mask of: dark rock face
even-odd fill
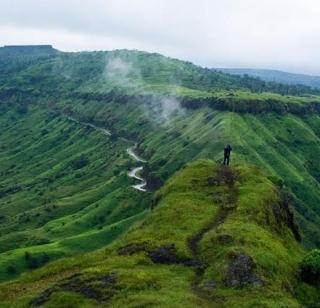
[[[52,294],[56,291],[57,291],[57,288],[53,287],[54,288],[49,288],[47,289],[43,292],[36,298],[32,300],[29,304],[32,308],[33,307],[41,306],[49,300]]]
[[[255,265],[251,257],[243,253],[233,256],[232,260],[229,265],[226,276],[225,281],[226,286],[231,287],[243,287],[247,285],[259,286],[263,286],[263,281],[255,275],[254,271]]]
[[[159,189],[159,188],[163,186],[164,182],[160,178],[153,175],[149,173],[146,177],[147,185],[147,189],[150,190],[154,191]]]
[[[280,225],[284,223],[292,232],[296,240],[300,242],[301,240],[301,236],[297,224],[295,223],[294,216],[293,212],[290,210],[289,203],[286,197],[283,197],[283,199],[280,203],[272,205],[272,209],[278,225]]]
[[[76,274],[63,281],[44,291],[36,298],[32,300],[29,304],[32,308],[33,307],[41,306],[50,300],[51,295],[56,292],[72,292],[80,294],[87,298],[96,300],[98,302],[106,302],[113,296],[115,292],[114,288],[117,281],[115,273],[111,273],[106,275],[83,279],[81,274]]]
[[[174,243],[169,245],[163,246],[156,249],[148,253],[149,258],[155,263],[166,264],[185,264],[189,262],[191,260],[187,259],[184,259],[178,256],[176,250]]]
[[[198,261],[190,258],[185,258],[178,256],[176,249],[174,244],[170,244],[162,246],[152,250],[148,249],[147,244],[145,243],[131,243],[118,249],[118,255],[132,255],[137,253],[142,252],[146,253],[148,257],[152,260],[153,263],[160,264],[181,264],[186,266],[195,267],[199,266]]]

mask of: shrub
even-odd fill
[[[17,108],[17,112],[22,115],[22,114],[26,114],[28,111],[28,104],[26,103],[22,103],[18,105]]]
[[[46,129],[42,129],[41,131],[41,135],[44,136],[48,134],[50,132]]]
[[[80,169],[84,167],[89,164],[89,160],[86,156],[82,155],[80,157],[76,159],[71,162],[71,167],[75,170]]]
[[[11,265],[7,267],[7,272],[12,275],[16,274],[16,270],[14,266]]]
[[[30,260],[31,255],[30,254],[28,251],[25,251],[25,256],[24,254],[25,260]]]
[[[39,261],[36,257],[32,256],[31,256],[28,261],[27,265],[29,269],[35,269],[39,267]]]
[[[319,249],[315,249],[308,253],[302,261],[300,267],[300,272],[302,280],[310,284],[320,284],[320,251]]]

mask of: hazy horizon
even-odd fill
[[[202,66],[216,68],[234,68],[271,69],[311,75],[320,75],[320,58],[317,52],[320,46],[320,3],[315,0],[271,0],[267,1],[241,0],[211,1],[207,0],[191,1],[174,0],[170,1],[150,0],[106,0],[85,0],[80,3],[74,0],[66,1],[45,1],[24,0],[0,1],[0,45],[49,44],[62,51],[79,51],[125,49],[133,49],[160,53],[170,57],[186,60]]]

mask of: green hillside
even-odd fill
[[[109,243],[138,219],[142,218],[148,205],[148,194],[142,195],[129,188],[130,181],[126,174],[128,168],[133,164],[126,152],[126,148],[132,145],[128,140],[113,140],[89,127],[83,126],[48,112],[30,110],[27,115],[22,116],[16,113],[8,112],[1,116],[0,187],[1,204],[0,251],[0,281],[16,276],[19,272],[36,268],[49,261],[58,257],[93,250]]]
[[[23,276],[18,281],[2,285],[0,299],[2,305],[9,307],[39,306],[50,307],[111,307],[251,307],[255,306],[274,307],[299,307],[313,296],[316,302],[316,290],[299,281],[296,275],[298,263],[303,255],[303,250],[294,238],[295,228],[290,223],[288,208],[278,189],[256,169],[248,166],[238,165],[232,168],[224,167],[207,160],[201,160],[193,163],[175,175],[156,195],[157,201],[144,220],[107,248],[87,255],[53,263],[42,270]]]
[[[0,47],[0,72],[3,73],[16,72],[27,67],[30,64],[36,60],[58,54],[58,50],[54,49],[51,45],[31,45],[15,46],[10,45],[8,46]]]
[[[0,285],[0,297],[5,306],[11,301],[17,289],[20,293],[13,305],[24,305],[43,296],[49,306],[54,307],[70,302],[70,306],[110,304],[126,306],[132,301],[138,305],[173,306],[175,302],[192,307],[226,303],[230,306],[263,303],[269,308],[278,300],[284,308],[316,301],[314,289],[301,282],[298,276],[299,263],[308,249],[320,247],[320,169],[317,159],[320,154],[320,91],[304,86],[286,86],[248,77],[232,76],[159,55],[136,51],[120,50],[108,52],[97,52],[40,54],[29,50],[29,55],[19,55],[19,69],[13,52],[0,79],[0,282],[14,281]],[[232,259],[254,269],[248,285],[232,286],[225,281]],[[175,265],[153,264],[149,254],[163,247]],[[231,169],[219,167],[226,142],[233,146]],[[139,182],[127,173],[137,167],[143,169],[137,175],[147,180],[146,193],[131,186]],[[89,283],[107,285],[98,299],[81,291]],[[118,248],[129,246],[129,256],[118,256]],[[144,161],[138,161],[127,153],[135,145],[134,150]],[[229,236],[225,242],[215,238],[220,231]],[[118,274],[124,279],[117,286]],[[70,278],[81,270],[82,275]]]

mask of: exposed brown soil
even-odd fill
[[[237,193],[235,185],[236,176],[230,167],[221,165],[217,171],[216,176],[209,179],[207,184],[210,186],[216,186],[225,185],[226,189],[221,193],[217,196],[213,196],[213,199],[216,203],[219,199],[220,207],[218,212],[212,220],[211,222],[206,225],[201,229],[192,237],[188,241],[188,246],[192,254],[192,258],[195,265],[195,278],[192,284],[192,288],[197,295],[201,297],[207,297],[207,291],[201,288],[200,285],[204,272],[207,266],[201,258],[199,251],[199,244],[203,238],[205,234],[223,224],[227,218],[236,208],[237,197]],[[215,285],[213,280],[210,288]]]

